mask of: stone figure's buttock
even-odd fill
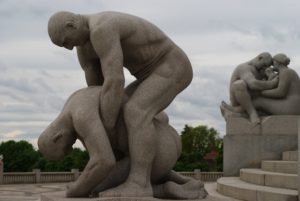
[[[188,58],[184,52],[179,48],[178,47],[174,47],[174,48],[164,55],[161,59],[157,64],[158,64],[155,70],[154,69],[154,73],[167,79],[173,80],[176,84],[183,86],[188,86],[192,79],[193,73],[192,67],[190,62]]]
[[[278,105],[278,107],[284,107],[286,111],[285,111],[287,115],[300,115],[300,97],[297,93],[297,95],[288,96],[285,100],[281,101]]]
[[[169,50],[168,51],[162,52],[158,55],[148,62],[142,67],[137,71],[135,72],[133,72],[133,76],[134,76],[139,80],[143,80],[147,78],[160,64],[163,59],[164,61],[164,57],[168,54]]]

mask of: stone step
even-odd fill
[[[274,172],[286,173],[291,174],[297,174],[297,161],[262,161],[261,168],[262,166],[262,170]]]
[[[298,161],[298,151],[286,151],[284,152],[283,152],[282,156],[282,160],[287,161]]]
[[[217,191],[226,196],[229,196],[238,199],[246,201],[298,201],[298,191],[294,190],[264,186],[257,185],[248,183],[242,181],[237,177],[224,177],[217,180]]]
[[[298,175],[296,174],[278,173],[274,172],[264,171],[260,169],[241,169],[240,172],[240,179],[243,181],[254,184],[265,186],[275,187],[291,189],[297,190],[298,188]]]

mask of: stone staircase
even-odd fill
[[[223,195],[232,197],[238,199],[248,201],[298,201],[298,186],[297,163],[297,151],[286,151],[288,152],[283,152],[281,161],[269,160],[262,161],[261,165],[261,169],[240,169],[240,177],[225,177],[218,179],[217,184],[217,191]]]

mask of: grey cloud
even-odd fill
[[[5,87],[1,86],[0,87],[0,101],[1,99],[1,98],[5,97],[11,99],[19,101],[23,101],[24,99],[20,94],[16,93],[14,92],[16,91],[7,90],[6,86],[4,90],[3,88]]]
[[[163,29],[175,42],[181,46],[191,59],[194,67],[194,80],[188,89],[178,96],[167,110],[171,122],[177,130],[181,130],[185,124],[196,125],[202,123],[217,128],[221,133],[225,133],[225,123],[221,116],[218,108],[221,100],[228,100],[228,88],[231,72],[236,65],[249,59],[262,51],[269,51],[273,54],[279,52],[284,52],[291,56],[292,60],[291,66],[296,70],[300,70],[299,42],[300,38],[298,23],[300,2],[292,0],[280,1],[239,1],[235,0],[221,1],[212,0],[194,1],[166,1],[156,0],[148,1],[132,0],[128,1],[110,0],[57,0],[47,1],[25,0],[0,0],[0,24],[6,28],[1,30],[0,37],[0,72],[0,128],[8,132],[18,129],[24,132],[22,138],[34,139],[59,112],[68,96],[76,90],[85,86],[84,75],[78,63],[75,52],[71,52],[54,46],[49,39],[47,31],[47,22],[50,15],[59,10],[67,10],[80,13],[93,13],[105,10],[113,10],[130,13],[147,19]],[[126,82],[132,81],[132,77],[126,79]],[[4,107],[7,103],[14,103],[9,106]],[[280,10],[280,16],[276,11]]]
[[[7,71],[7,66],[5,65],[6,64],[0,61],[0,72],[3,73]]]
[[[33,106],[35,105],[31,105],[26,103],[18,103],[20,104],[9,105],[1,108],[1,113],[3,116],[2,118],[6,119],[11,115],[9,114],[17,113],[22,115],[22,119],[28,119],[28,115],[37,112],[35,107]],[[13,117],[15,117],[14,114]]]
[[[32,93],[36,92],[36,90],[35,86],[32,85],[27,78],[22,77],[16,78],[18,79],[14,79],[6,78],[2,77],[0,80],[0,85],[1,85],[18,90],[30,93]]]
[[[53,78],[53,76],[46,70],[40,70],[40,74],[44,76],[49,78]]]
[[[8,107],[7,111],[3,110],[1,110],[0,124],[1,123],[8,123],[12,125],[16,125],[21,123],[32,122],[49,122],[54,119],[54,117],[58,115],[58,113],[50,112],[45,113],[44,111],[35,111],[30,110],[30,107],[19,107],[17,111],[11,111]]]
[[[37,78],[36,80],[35,78],[35,83],[36,81],[37,85],[41,87],[43,91],[45,91],[49,93],[53,93],[54,91],[54,89],[53,88],[48,85],[50,84],[48,84],[41,78]]]
[[[7,91],[16,90],[15,94],[20,94],[20,92],[26,93],[28,94],[43,93],[41,92],[53,93],[54,89],[40,77],[33,79],[30,77],[26,77],[26,74],[22,74],[25,76],[16,76],[15,78],[2,76],[0,78],[0,84],[3,88],[7,88],[6,92]],[[14,71],[10,71],[10,73],[14,73]],[[14,98],[18,98],[15,95]],[[10,93],[11,95],[12,97],[12,93]]]
[[[224,125],[224,121],[220,113],[219,107],[221,100],[228,100],[228,89],[229,81],[230,77],[227,77],[221,74],[219,70],[223,68],[218,66],[212,67],[207,66],[199,68],[195,67],[195,76],[193,81],[190,86],[177,97],[167,110],[167,112],[170,117],[171,121],[175,121],[177,122],[175,126],[178,131],[179,131],[183,128],[185,124],[195,124],[198,122],[213,122],[210,126],[215,128],[221,132],[221,133],[225,133]],[[183,107],[183,109],[179,107]]]

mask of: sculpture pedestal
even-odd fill
[[[65,195],[65,191],[61,191],[57,192],[47,193],[41,195],[41,197],[40,201],[176,201],[174,200],[159,199],[153,198],[66,198]],[[208,196],[207,197],[207,198],[201,200],[202,201],[224,201],[224,198],[220,199]],[[191,201],[200,201],[200,198],[199,200],[188,200]],[[182,200],[175,200],[178,201],[184,201]]]
[[[240,168],[260,168],[262,160],[280,160],[282,152],[289,150],[296,150],[297,148],[298,122],[299,116],[269,116],[262,119],[261,124],[255,126],[246,119],[238,117],[227,118],[226,135],[224,138],[224,176],[238,176]]]

